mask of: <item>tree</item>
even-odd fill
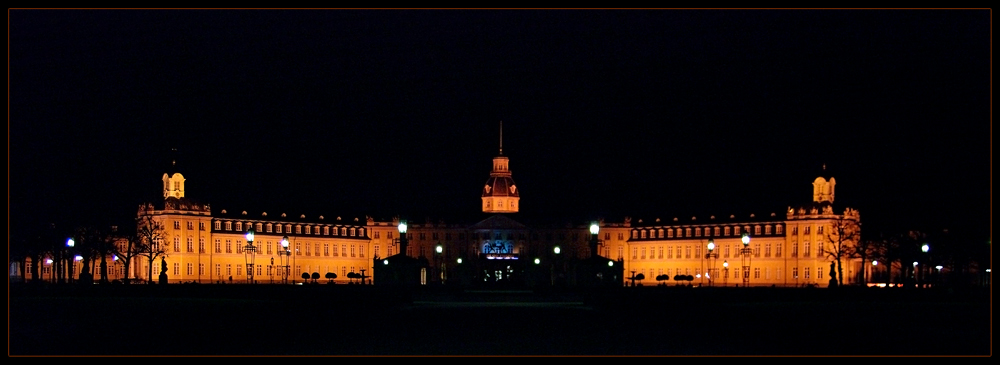
[[[301,276],[304,280],[306,283],[309,280],[310,276],[311,275],[307,272],[303,272],[301,275]]]
[[[337,277],[336,273],[328,272],[324,275],[326,276],[324,277],[328,279],[328,283],[330,284],[334,283],[331,281]]]
[[[867,284],[869,280],[867,273],[866,266],[870,258],[876,256],[879,243],[878,243],[882,238],[881,236],[877,239],[867,239],[859,240],[854,247],[850,248],[850,257],[861,258],[861,265],[860,282],[863,284]]]
[[[842,216],[834,220],[825,235],[824,239],[823,252],[826,257],[830,258],[832,262],[836,264],[838,280],[842,286],[844,283],[842,262],[843,258],[851,256],[854,247],[860,239],[860,218],[858,212],[852,208],[847,208]]]
[[[152,280],[153,270],[153,264],[155,259],[165,255],[165,250],[162,244],[161,244],[165,236],[165,229],[161,222],[154,219],[152,215],[146,214],[141,214],[137,219],[137,231],[136,236],[137,252],[139,256],[145,257],[148,261],[148,278],[149,282],[155,282]]]
[[[313,272],[311,276],[313,283],[316,283],[319,278],[320,280],[320,274],[317,272]]]

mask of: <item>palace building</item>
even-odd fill
[[[615,270],[595,274],[624,285],[656,285],[827,286],[835,256],[841,256],[845,285],[858,282],[862,265],[846,254],[857,234],[861,216],[855,209],[834,206],[835,179],[826,175],[814,178],[812,202],[790,206],[785,212],[760,215],[691,217],[646,221],[625,217],[620,221],[584,222],[554,226],[527,226],[508,216],[519,211],[519,190],[514,183],[508,159],[503,153],[502,144],[482,193],[482,212],[492,214],[486,219],[470,223],[384,221],[330,216],[310,216],[281,212],[213,211],[209,205],[185,197],[185,177],[173,162],[163,176],[163,201],[139,205],[137,216],[157,223],[163,230],[157,244],[164,254],[151,263],[141,257],[134,259],[127,277],[143,280],[164,270],[169,282],[244,283],[252,280],[258,283],[303,282],[302,274],[326,280],[342,283],[358,281],[379,285],[373,270],[388,258],[399,255],[425,260],[419,281],[426,285],[461,283],[465,285],[573,285],[585,279],[580,264],[592,260]],[[406,223],[406,245],[400,245],[400,223]],[[597,234],[592,233],[591,222],[597,225]]]

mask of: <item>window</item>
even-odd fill
[[[221,253],[221,244],[219,239],[216,239],[215,242],[215,252],[217,253]]]
[[[719,236],[720,230],[720,228],[718,227],[714,227],[713,230],[713,236]]]
[[[819,232],[816,232],[820,235],[824,234],[824,226],[819,226],[817,231]]]
[[[175,229],[180,229],[180,222],[178,221],[173,221],[174,230]]]
[[[186,246],[187,252],[193,252],[194,247],[193,246],[193,239],[192,237],[188,237],[187,240],[187,244]]]
[[[311,234],[311,226],[305,226],[305,234]]]
[[[343,257],[347,257],[346,245],[341,245],[341,256]],[[410,247],[411,246],[408,246],[408,252]],[[409,256],[409,251],[408,254]]]
[[[262,232],[262,223],[256,223],[256,228],[254,229],[258,232]]]
[[[374,255],[377,257],[379,257],[379,249],[380,249],[379,245],[375,245],[374,248]]]
[[[173,266],[173,275],[175,275],[179,276],[180,274],[180,264],[178,263],[174,263]]]
[[[364,252],[365,254],[365,250],[364,245],[359,245],[359,257],[365,257]]]
[[[663,246],[660,246],[658,249],[658,259],[663,259]]]
[[[729,258],[730,256],[730,245],[726,245],[724,248],[724,258]]]
[[[765,228],[765,233],[766,235],[770,235],[771,234],[771,230],[772,226],[770,225],[766,225]]]
[[[667,258],[672,259],[673,257],[673,246],[668,246],[667,249]]]
[[[798,279],[798,269],[797,267],[793,267],[792,269],[793,279]]]
[[[623,233],[619,232],[618,235],[618,240],[623,240]]]
[[[631,234],[631,238],[633,239],[638,238],[638,234],[637,231],[632,231]]]
[[[765,253],[764,257],[770,257],[771,255],[771,244],[769,243],[765,243]]]
[[[243,230],[243,226],[242,222],[237,222],[236,225],[236,229],[237,231],[241,231]]]
[[[301,249],[301,244],[297,242],[295,244],[295,256],[300,255],[302,254]]]
[[[818,258],[823,257],[823,247],[822,242],[818,242],[817,244],[817,248],[816,257]]]
[[[823,269],[822,267],[818,267],[817,270],[817,279],[822,279],[823,277]]]
[[[797,257],[798,255],[798,247],[797,243],[792,242],[792,250],[791,257]]]
[[[199,245],[198,252],[201,253],[205,253],[205,240],[203,237],[199,237]]]
[[[781,257],[782,251],[782,245],[779,241],[778,243],[776,243],[775,257]]]
[[[189,230],[193,230],[193,222],[189,221],[187,222],[186,223],[187,229]]]
[[[775,226],[776,232],[776,234],[780,234],[779,235],[783,234],[783,226],[781,225],[777,225]]]
[[[329,226],[324,226],[323,229],[323,235],[330,235],[329,228]]]
[[[730,229],[732,228],[728,227],[724,227],[724,234],[725,236],[729,236],[730,234]]]
[[[644,247],[643,246],[641,250],[641,254],[640,258],[642,259],[645,259],[646,257],[646,248]]]
[[[220,264],[216,264],[216,274],[217,276],[221,276],[221,266]]]
[[[231,264],[226,264],[226,275],[232,275]]]
[[[282,225],[279,224],[275,226],[275,233],[282,233]]]
[[[257,267],[257,271],[256,275],[258,275],[258,276],[262,274],[262,265],[258,264]]]
[[[662,238],[664,237],[664,233],[663,229],[659,229],[657,232],[657,238]]]
[[[632,259],[637,259],[637,256],[638,248],[634,247],[633,248]]]
[[[198,275],[204,275],[204,264],[199,264],[199,270]]]
[[[345,227],[341,227],[340,230],[340,235],[345,236],[347,235],[347,229]]]
[[[623,255],[623,246],[619,245],[618,248],[618,253],[617,257],[620,261],[624,256]]]
[[[759,226],[755,226],[754,229],[754,235],[760,235],[761,233],[761,227]]]
[[[329,243],[324,243],[323,248],[324,256],[329,256]]]
[[[805,235],[809,235],[810,233],[810,228],[811,227],[808,226],[804,227],[804,233]]]
[[[673,233],[673,229],[667,229],[667,237],[669,238],[673,238],[674,234]]]
[[[266,232],[271,233],[273,230],[273,225],[272,223],[268,223],[266,226]]]
[[[232,222],[227,222],[229,221],[225,222],[225,228],[227,231],[231,231],[232,229]]]
[[[691,228],[685,228],[684,233],[685,231],[685,237],[691,237]]]
[[[803,257],[810,257],[810,244],[807,240],[807,242],[804,242],[804,253]]]
[[[217,221],[215,221],[214,224],[214,229],[217,230],[221,230],[221,222]]]
[[[685,249],[685,258],[691,258],[691,246],[686,246]]]
[[[295,234],[301,234],[302,228],[302,226],[300,225],[296,225],[295,228]]]
[[[810,279],[810,268],[808,267],[807,266],[804,270],[804,278],[806,279]]]
[[[351,257],[356,257],[355,254],[355,245],[351,244],[350,247]],[[423,257],[423,246],[421,246],[421,254]]]
[[[193,275],[193,264],[191,263],[187,263],[186,266],[186,275],[190,276]]]
[[[759,279],[760,277],[760,268],[758,267],[759,268],[754,268],[754,279]]]
[[[734,233],[734,235],[740,235],[740,227],[736,226],[738,227],[733,227]]]
[[[695,228],[695,235],[696,237],[700,237],[702,232],[702,228],[698,227],[699,228]]]
[[[642,230],[641,233],[641,238],[644,239],[647,237],[647,232],[646,230]]]
[[[792,229],[792,235],[797,235],[798,233],[798,227],[796,226],[795,225]]]
[[[237,264],[236,276],[242,276],[243,274],[243,268],[242,264]]]

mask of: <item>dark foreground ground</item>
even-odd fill
[[[9,287],[9,356],[90,355],[132,355],[155,356],[202,355],[338,356],[343,355],[665,355],[669,356],[788,355],[992,356],[990,293],[986,291],[964,292],[899,289],[706,288],[624,288],[599,292],[456,291],[452,290],[390,291],[369,286],[174,285],[168,286],[97,286],[93,288]]]

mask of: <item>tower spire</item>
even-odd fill
[[[503,151],[502,144],[502,120],[500,120],[500,143],[499,154],[502,155],[502,149]]]

